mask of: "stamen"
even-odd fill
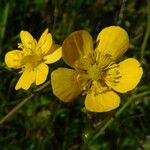
[[[100,80],[98,79],[102,78],[102,68],[101,67],[96,65],[95,63],[94,65],[89,68],[88,73],[89,78],[93,80]]]
[[[18,48],[23,49],[24,49],[24,47],[22,43],[18,43]]]
[[[90,80],[84,85],[83,86],[83,91],[82,95],[86,95],[89,91],[91,87],[92,83],[92,81]]]
[[[84,56],[84,57],[77,61],[75,65],[75,69],[77,70],[81,70],[85,71],[88,70],[88,69],[91,65],[89,60],[87,56]]]
[[[89,53],[88,58],[90,60],[90,64],[93,65],[96,63],[96,53],[94,51],[93,53]]]
[[[96,55],[96,60],[98,64],[99,65],[103,68],[107,67],[107,66],[113,62],[112,56],[109,54],[103,54],[98,51],[96,51],[97,57]]]
[[[94,91],[95,96],[96,95],[107,91],[111,89],[105,84],[108,82],[114,83],[112,84],[117,85],[120,81],[121,75],[119,71],[119,65],[115,63],[111,55],[109,54],[103,54],[98,51],[94,51],[83,57],[76,63],[75,68],[78,74],[77,79],[77,80],[80,84],[82,87],[83,92],[82,95],[86,95],[86,94]]]
[[[106,76],[105,80],[106,82],[110,82],[115,86],[120,82],[120,78],[122,77],[119,71],[119,65],[117,64],[111,64],[105,69],[106,71]]]
[[[109,87],[102,81],[98,82],[100,81],[93,81],[91,87],[89,91],[88,89],[88,93],[93,92],[94,92],[94,94],[95,96],[100,94],[109,90]]]

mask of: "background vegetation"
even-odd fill
[[[149,38],[150,28],[150,0],[94,0],[96,1],[88,0],[26,0],[22,1],[16,0],[0,0],[0,121],[0,150],[86,150],[150,150],[150,94],[150,67],[149,63],[150,59],[150,42]],[[20,42],[19,33],[22,30],[26,30],[32,33],[37,39],[47,26],[52,33],[56,42],[61,44],[66,37],[72,32],[76,30],[85,29],[89,31],[95,39],[101,28],[112,25],[119,25],[126,29],[130,37],[130,45],[129,49],[124,57],[135,57],[140,60],[144,69],[144,74],[142,80],[137,88],[133,91],[122,96],[122,100],[120,108],[114,111],[106,113],[93,113],[85,112],[83,103],[84,98],[80,97],[74,102],[69,104],[65,104],[59,101],[52,93],[50,84],[46,87],[37,87],[33,86],[30,90],[26,91],[23,90],[15,91],[14,88],[19,76],[16,70],[8,69],[4,63],[4,57],[7,51],[17,48],[17,43]],[[4,118],[12,109],[25,100],[26,102],[21,108],[8,118]],[[63,61],[61,60],[50,67],[51,71],[60,66],[64,65]]]

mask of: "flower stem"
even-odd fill
[[[5,116],[0,120],[0,125],[4,123],[7,119],[15,113],[28,101],[32,98],[35,94],[36,93],[42,90],[50,84],[51,83],[47,82],[46,83],[34,90],[34,92],[29,95],[25,98],[16,106]]]
[[[150,0],[147,0],[147,25],[146,32],[144,37],[143,42],[141,46],[141,61],[143,61],[144,55],[145,50],[148,39],[150,32]]]
[[[150,93],[150,91],[145,91],[145,92],[135,95],[129,98],[128,99],[126,103],[119,109],[115,115],[115,118],[119,116],[132,102],[134,100],[143,96],[149,95]],[[109,121],[108,119],[108,122],[94,135],[89,143],[90,146],[93,142],[94,141],[105,131],[105,129],[109,127],[114,120],[113,116],[112,119],[111,117]]]
[[[20,108],[29,100],[34,96],[34,94],[30,94],[29,96],[24,99],[16,106],[5,116],[0,120],[0,124],[2,124],[11,116]]]

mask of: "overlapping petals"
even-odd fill
[[[5,63],[6,63],[8,67],[12,68],[17,69],[21,68],[22,66],[23,52],[19,50],[14,50],[10,52],[8,52],[5,56]]]
[[[50,49],[52,46],[53,42],[51,33],[48,33],[48,29],[46,29],[43,33],[39,40],[37,44],[37,48],[36,51],[40,50],[40,53],[43,54],[47,54],[50,50]]]
[[[46,79],[48,74],[48,70],[49,70],[47,65],[43,63],[42,63],[38,65],[35,70],[36,74],[36,79],[35,77],[36,85],[39,85],[43,83]]]
[[[77,31],[72,33],[72,34],[67,37],[63,43],[62,48],[63,46],[63,51],[62,56],[66,64],[67,64],[72,67],[75,67],[76,62],[82,58],[84,56],[88,54],[88,53],[93,51],[93,41],[91,36],[87,31],[81,30],[82,31]]]
[[[36,41],[28,31],[21,30],[23,31],[20,32],[20,36],[23,47],[27,49],[34,49],[36,44]]]
[[[31,84],[35,82],[36,72],[28,69],[26,69],[21,76],[16,85],[15,88],[17,90],[21,88],[25,90],[30,89],[28,88],[32,85]]]
[[[53,92],[58,98],[64,102],[69,102],[73,100],[75,98],[81,93],[81,87],[79,83],[77,81],[77,72],[75,70],[71,69],[63,68],[59,68],[52,72],[51,76],[51,80],[53,91]]]
[[[48,29],[46,29],[43,33],[38,41],[38,43],[32,36],[28,31],[22,31],[20,32],[21,42],[23,43],[19,43],[18,46],[21,50],[15,50],[8,52],[5,56],[5,62],[8,67],[16,69],[22,69],[21,72],[22,74],[15,88],[17,90],[21,88],[25,89],[26,90],[30,87],[32,83],[36,83],[34,84],[39,85],[45,82],[46,81],[49,70],[47,64],[49,64],[53,63],[57,61],[61,58],[62,55],[61,48],[59,45],[53,43],[52,36],[49,32],[48,34]]]
[[[62,55],[62,48],[60,46],[56,49],[54,49],[56,50],[52,52],[44,57],[45,62],[46,64],[50,64],[54,63],[60,59]]]
[[[105,112],[110,111],[118,107],[120,103],[120,98],[118,94],[113,91],[124,93],[129,91],[135,88],[139,82],[142,76],[143,72],[142,68],[140,64],[136,59],[132,58],[127,59],[118,64],[114,63],[116,59],[124,54],[128,48],[129,44],[129,38],[127,32],[122,28],[118,26],[112,26],[105,28],[99,33],[97,38],[95,50],[94,49],[93,41],[91,36],[88,32],[83,30],[74,32],[64,40],[62,47],[62,54],[63,58],[66,63],[74,69],[69,69],[61,68],[57,69],[52,73],[51,78],[53,91],[56,96],[61,100],[65,102],[69,102],[71,101],[82,92],[86,93],[85,106],[87,110],[94,112]]]
[[[91,35],[86,31],[82,30],[74,32],[65,39],[63,43],[62,47],[54,43],[52,39],[52,35],[45,30],[37,42],[28,31],[21,31],[20,35],[22,43],[19,44],[19,48],[23,50],[14,50],[7,53],[5,57],[5,61],[8,67],[16,69],[21,69],[22,74],[16,86],[16,90],[22,88],[26,90],[34,83],[38,85],[42,84],[47,78],[49,70],[47,65],[55,62],[59,60],[62,56],[65,63],[72,67],[71,69],[65,68],[59,68],[53,71],[51,75],[51,81],[53,92],[61,101],[65,102],[69,102],[73,100],[82,93],[86,95],[85,100],[85,106],[87,110],[94,112],[105,112],[110,111],[116,108],[120,105],[120,97],[115,91],[119,93],[124,93],[129,91],[135,88],[139,82],[143,74],[143,70],[139,62],[134,58],[129,58],[119,63],[117,63],[114,61],[125,53],[129,46],[129,38],[127,32],[122,28],[118,26],[111,26],[103,29],[97,36],[96,44],[95,46]]]

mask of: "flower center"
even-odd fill
[[[101,71],[103,71],[102,67],[99,66],[95,64],[93,65],[89,68],[87,72],[90,79],[93,80],[98,80],[102,78],[103,74],[103,72]]]
[[[23,71],[24,71],[25,68],[27,68],[31,70],[34,70],[37,66],[43,62],[44,62],[43,57],[44,59],[44,56],[41,51],[42,51],[40,46],[38,45],[36,40],[32,40],[34,41],[29,41],[28,43],[24,44],[25,43],[20,43],[18,44],[18,48],[22,49],[22,53],[23,57],[21,61],[22,69],[21,73]]]
[[[24,56],[23,61],[22,59],[22,64],[25,66],[30,68],[33,69],[42,62],[42,57],[38,55],[33,54],[31,55]]]
[[[113,63],[109,65],[106,69],[107,70],[106,73],[105,82],[113,84],[115,86],[120,82],[120,78],[122,77],[120,73],[119,66],[118,64]]]
[[[109,54],[102,54],[99,52],[95,51],[95,52],[88,54],[90,55],[85,56],[78,61],[75,68],[78,73],[77,79],[80,84],[82,85],[83,95],[92,90],[96,91],[95,92],[95,94],[103,92],[109,89],[109,87],[107,83],[111,82],[111,84],[116,85],[119,83],[121,76],[119,70],[119,65],[117,65]],[[99,84],[94,84],[97,83]],[[98,85],[100,86],[95,86]]]

